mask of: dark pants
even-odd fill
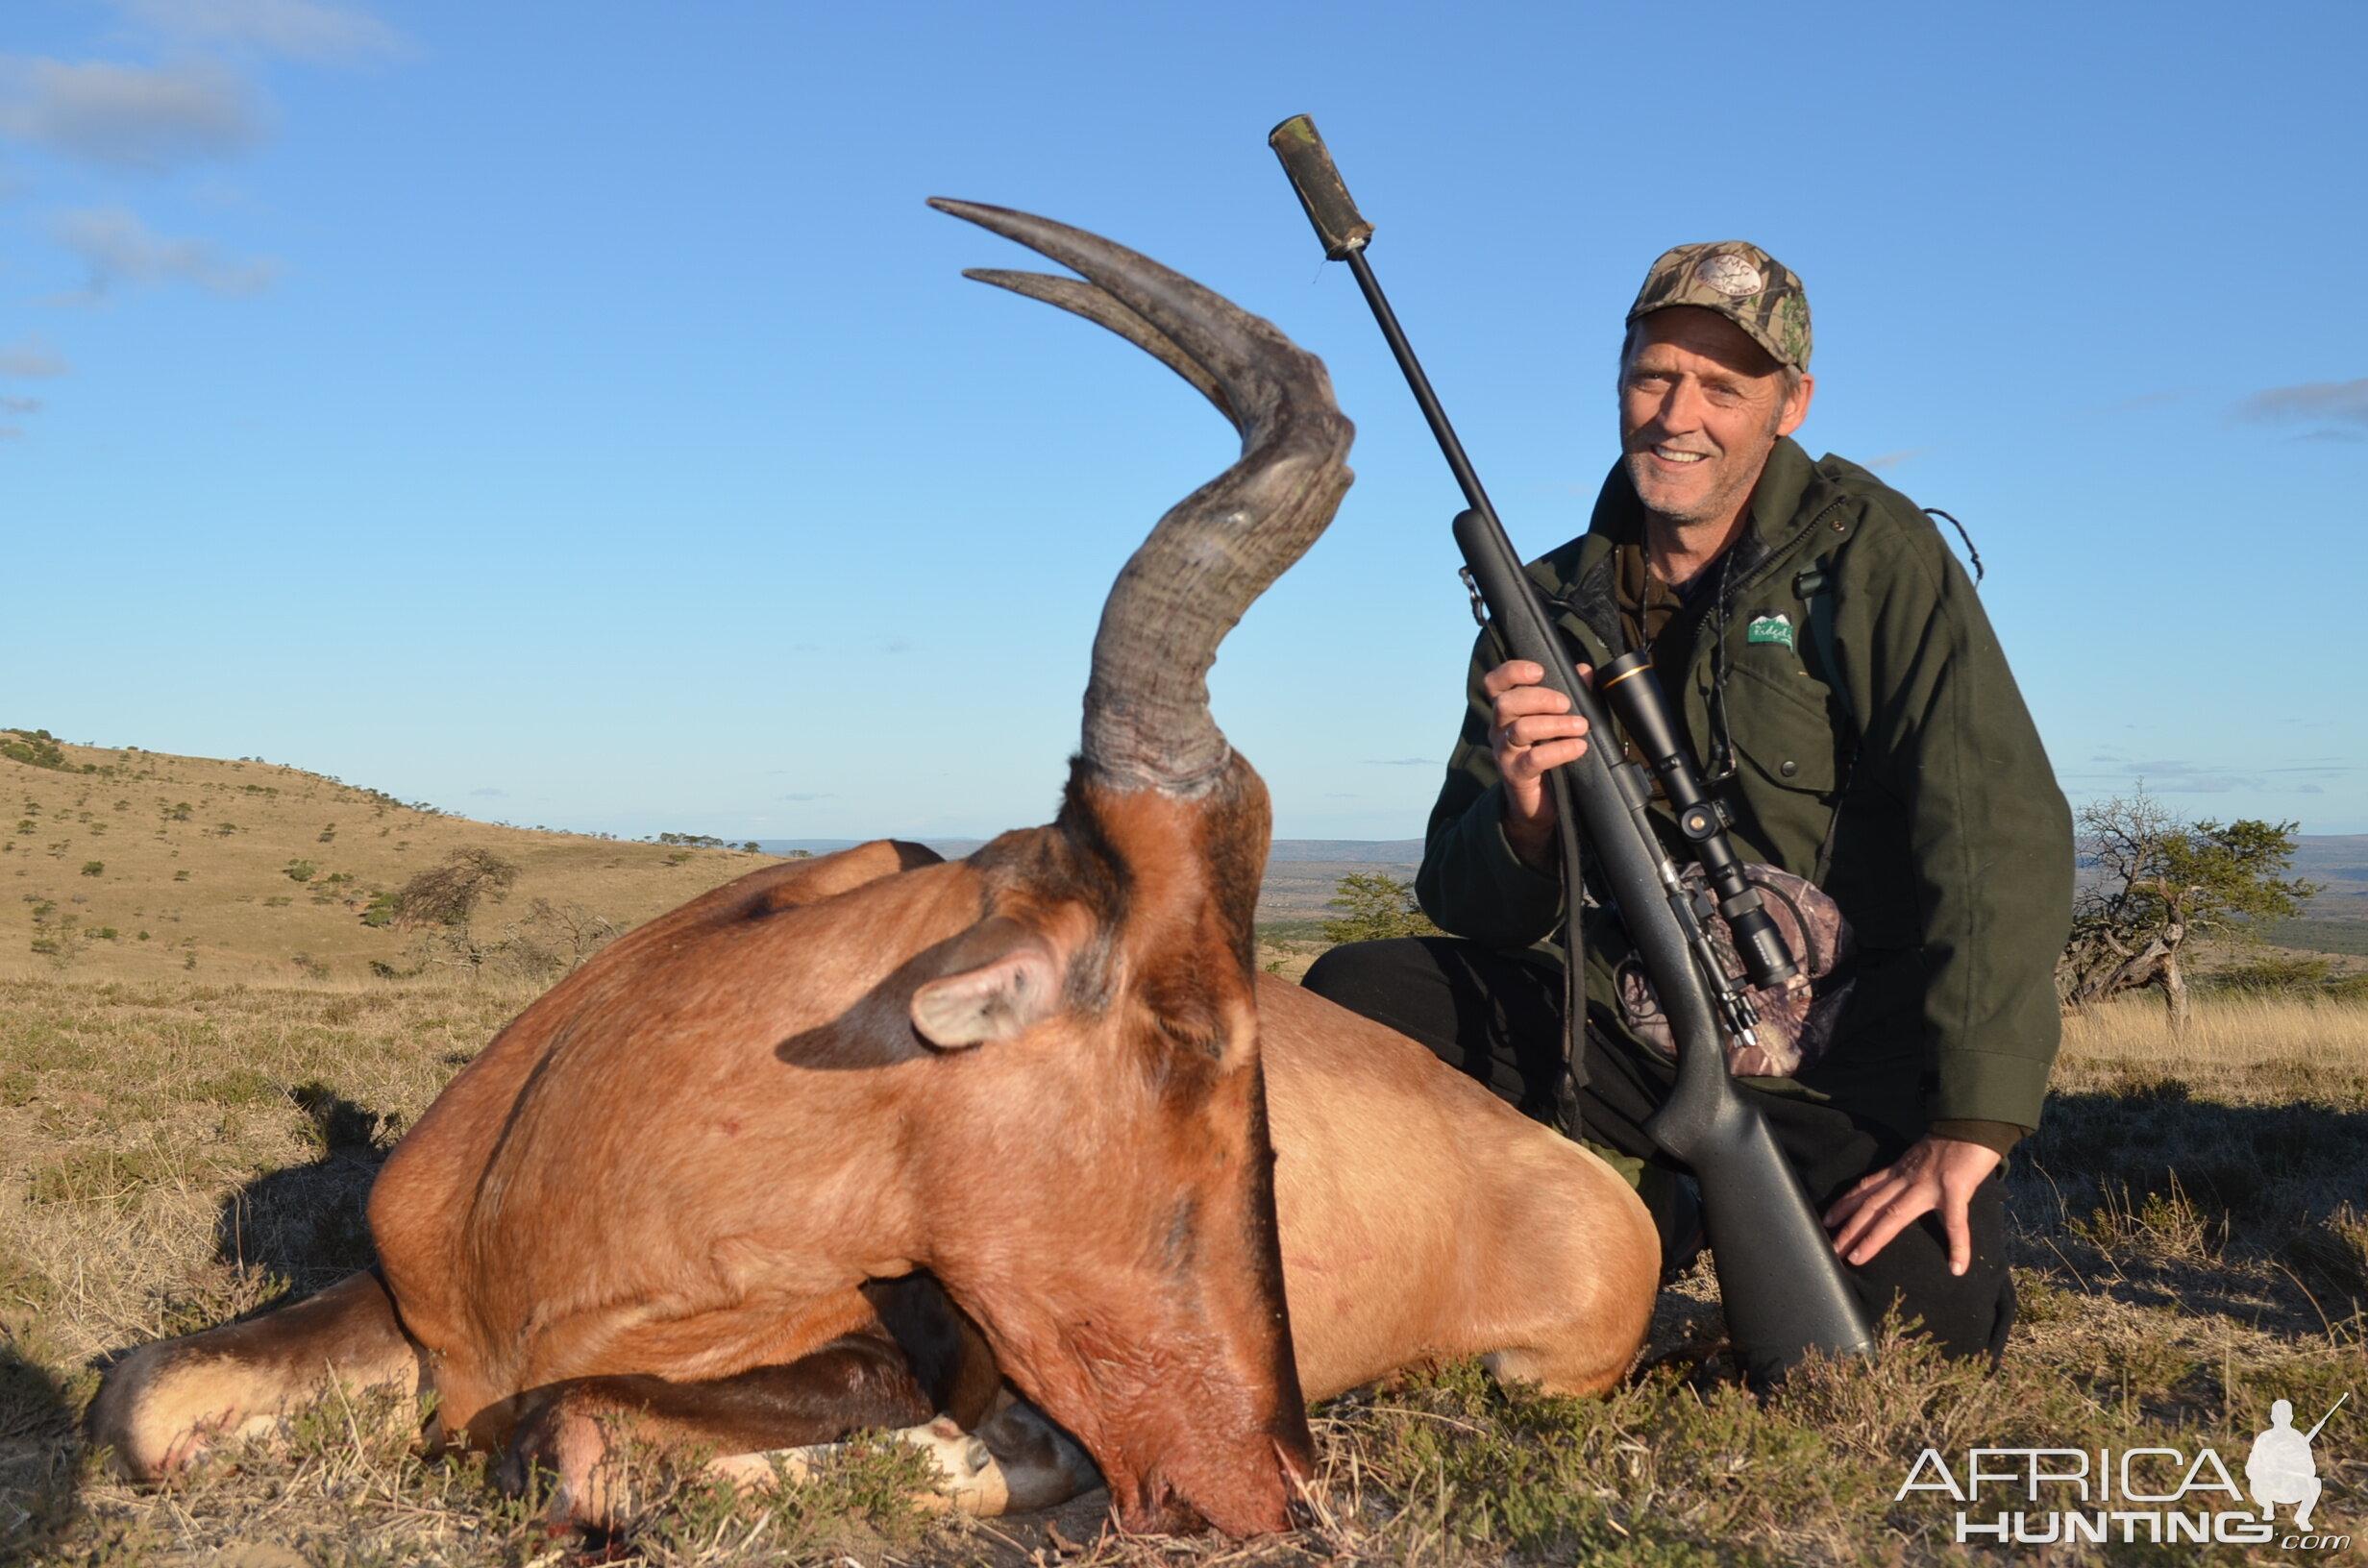
[[[1303,981],[1307,989],[1417,1040],[1525,1113],[1551,1124],[1562,1099],[1564,991],[1561,970],[1533,952],[1508,952],[1451,938],[1417,938],[1345,944],[1320,956]],[[1865,1265],[1843,1265],[1872,1318],[1897,1304],[1904,1317],[1917,1317],[1946,1355],[1999,1357],[2016,1311],[2005,1242],[2003,1169],[1983,1182],[1969,1207],[1973,1260],[1963,1277],[1950,1274],[1945,1232],[1936,1212],[1917,1219]],[[1918,1131],[1885,1128],[1831,1105],[1744,1087],[1741,1091],[1757,1105],[1820,1213],[1857,1180],[1896,1161]],[[1591,1026],[1586,1036],[1585,1084],[1577,1095],[1578,1135],[1672,1172],[1683,1168],[1659,1149],[1643,1127],[1674,1085],[1675,1064]],[[1654,1203],[1665,1237],[1671,1223],[1667,1204]]]

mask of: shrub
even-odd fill
[[[60,771],[74,771],[64,758],[56,738],[44,729],[33,730],[13,729],[0,732],[0,736],[13,737],[0,740],[0,755],[33,767]]]
[[[1419,911],[1412,884],[1379,873],[1350,872],[1339,881],[1335,897],[1326,906],[1344,912],[1343,917],[1323,922],[1325,940],[1338,943],[1440,934],[1439,929]]]
[[[91,877],[97,877],[103,874],[105,868],[104,862],[96,860],[85,862],[81,868],[81,874]]]
[[[2272,994],[2312,991],[2328,983],[2331,966],[2330,960],[2288,953],[2269,953],[2215,970],[2208,979],[2214,989]]]
[[[317,869],[314,862],[307,859],[291,859],[284,869],[284,874],[297,883],[309,882],[315,874]]]

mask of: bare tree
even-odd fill
[[[548,933],[567,970],[572,972],[623,932],[614,921],[580,904],[571,903],[559,907],[539,896],[530,903],[525,926],[542,933]]]
[[[519,866],[479,846],[454,850],[443,862],[410,878],[396,894],[396,919],[399,924],[416,927],[465,927],[487,894],[499,895],[514,884],[521,871]]]
[[[623,931],[614,921],[580,904],[555,905],[539,896],[530,903],[524,918],[503,922],[493,936],[481,936],[470,921],[429,927],[411,946],[412,957],[424,968],[430,965],[466,969],[473,978],[490,971],[543,982],[576,970]]]
[[[2183,957],[2188,943],[2200,935],[2257,941],[2259,924],[2293,916],[2319,889],[2289,875],[2298,823],[2186,821],[2141,789],[2134,794],[2087,803],[2077,812],[2079,852],[2091,873],[2077,897],[2071,937],[2056,969],[2060,1001],[2084,1008],[2123,992],[2154,984],[2163,989],[2173,1030],[2183,1030],[2190,1015]]]

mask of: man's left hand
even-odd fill
[[[1838,1252],[1852,1265],[1863,1264],[1882,1251],[1903,1229],[1927,1213],[1939,1209],[1948,1239],[1950,1271],[1962,1276],[1971,1262],[1969,1202],[1976,1188],[1999,1164],[2002,1156],[1983,1144],[1928,1134],[1908,1149],[1893,1165],[1865,1176],[1835,1202],[1823,1219]]]

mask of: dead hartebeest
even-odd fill
[[[891,842],[754,872],[633,932],[525,1010],[449,1087],[394,1151],[369,1200],[379,1267],[260,1319],[139,1349],[110,1372],[90,1426],[130,1475],[153,1479],[341,1382],[434,1393],[431,1438],[506,1450],[505,1476],[555,1471],[561,1509],[599,1518],[604,1435],[619,1413],[721,1455],[726,1475],[771,1468],[733,1459],[880,1428],[974,1426],[1013,1482],[982,1505],[1047,1503],[1090,1477],[1015,1392],[1076,1438],[1130,1530],[1280,1530],[1313,1461],[1303,1404],[1425,1357],[1489,1352],[1499,1373],[1575,1392],[1607,1387],[1641,1342],[1659,1259],[1643,1209],[1609,1168],[1393,1033],[1255,971],[1251,919],[1270,829],[1266,788],[1211,721],[1204,678],[1221,636],[1328,524],[1347,484],[1350,435],[1320,365],[1265,322],[1150,260],[1083,232],[1002,208],[938,203],[1083,275],[972,274],[1089,317],[1147,350],[1207,395],[1244,435],[1242,459],[1165,516],[1113,586],[1095,645],[1080,748],[1055,822],[1004,835],[958,864]]]

